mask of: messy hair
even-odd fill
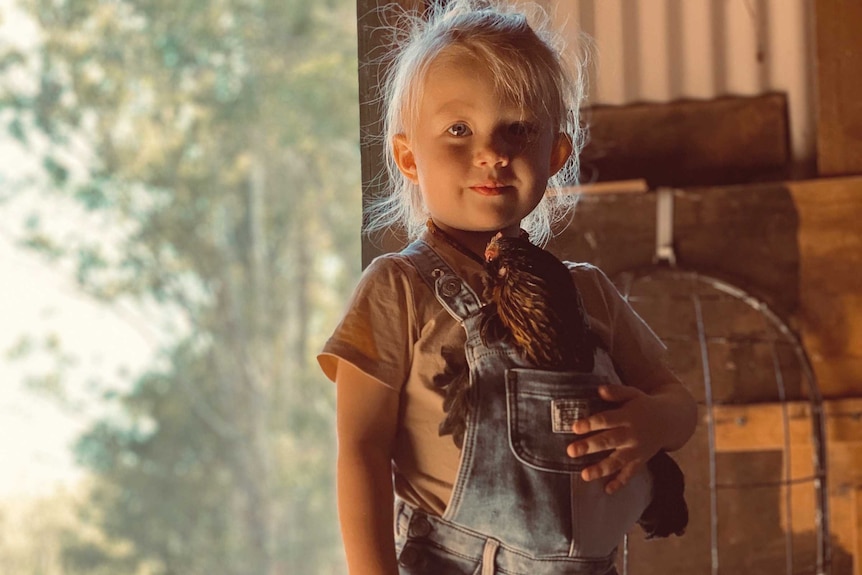
[[[555,193],[563,186],[577,182],[579,153],[584,143],[584,130],[580,123],[579,110],[586,88],[584,66],[580,60],[567,58],[561,38],[551,30],[548,16],[539,6],[531,6],[528,14],[502,0],[450,0],[444,7],[435,2],[424,18],[417,14],[404,15],[393,29],[396,35],[386,61],[387,72],[381,86],[384,106],[383,137],[388,184],[382,194],[371,201],[366,216],[366,231],[375,231],[391,226],[403,227],[411,239],[420,235],[428,216],[418,186],[401,174],[394,160],[393,142],[397,134],[408,134],[416,120],[424,80],[432,63],[442,54],[457,57],[463,55],[475,58],[490,70],[499,94],[571,139],[573,151],[563,168],[550,178],[547,192],[539,206],[521,223],[533,240],[543,246],[550,237],[552,225],[567,214],[577,200],[577,195]]]

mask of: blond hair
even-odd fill
[[[584,143],[584,129],[580,124],[579,109],[585,93],[584,65],[579,61],[567,62],[561,38],[550,29],[548,15],[537,6],[532,6],[529,15],[500,0],[451,0],[444,6],[434,5],[424,19],[416,14],[404,15],[395,27],[395,49],[389,52],[388,71],[382,84],[384,105],[383,132],[386,167],[389,183],[382,195],[373,199],[366,213],[366,232],[393,226],[403,227],[411,239],[419,235],[428,217],[418,186],[401,174],[394,161],[393,144],[396,135],[408,133],[417,115],[424,79],[431,64],[443,53],[454,56],[462,54],[476,58],[491,71],[500,94],[568,136],[573,143],[573,152],[562,169],[549,179],[548,188],[552,190],[577,182],[579,153]],[[565,215],[575,204],[577,197],[571,194],[546,194],[541,204],[521,223],[535,242],[544,245],[550,237],[552,225]]]

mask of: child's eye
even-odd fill
[[[450,126],[446,131],[451,135],[458,137],[462,137],[470,135],[472,133],[467,125],[463,123],[457,123]]]

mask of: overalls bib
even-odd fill
[[[570,431],[573,421],[603,406],[594,389],[609,379],[598,373],[555,372],[531,369],[513,347],[503,342],[485,345],[480,337],[481,303],[474,291],[421,239],[403,250],[448,312],[461,322],[466,331],[465,351],[470,373],[471,409],[462,446],[460,466],[448,505],[442,517],[430,515],[398,499],[395,514],[396,547],[401,575],[492,575],[496,573],[524,575],[613,575],[616,546],[649,502],[650,479],[646,473],[637,474],[624,489],[611,496],[604,494],[604,481],[583,482],[578,472],[588,464],[582,458],[574,459],[567,456],[565,447],[578,437]],[[585,554],[600,548],[601,555]]]

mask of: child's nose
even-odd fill
[[[474,154],[474,163],[478,166],[482,167],[491,166],[498,166],[503,167],[508,166],[510,159],[510,153],[507,148],[506,143],[500,138],[488,138],[483,141],[479,142]]]

